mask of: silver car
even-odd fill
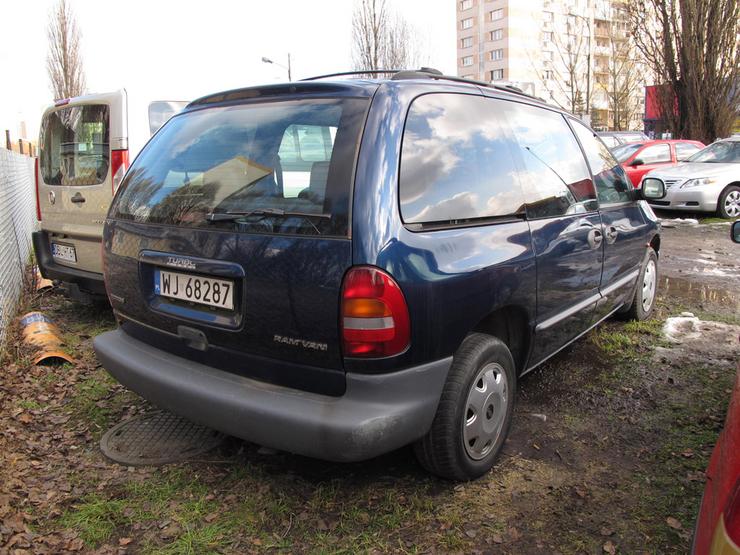
[[[700,212],[714,212],[722,218],[740,218],[740,136],[718,141],[706,147],[683,162],[676,165],[651,171],[644,177],[659,178],[665,183],[667,194],[663,199],[649,201],[654,208]]]

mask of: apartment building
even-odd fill
[[[490,82],[498,81],[510,83],[587,119],[597,128],[640,128],[644,109],[644,68],[635,67],[635,55],[627,40],[627,27],[623,0],[455,0],[457,8],[457,72],[459,76]]]

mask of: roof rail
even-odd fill
[[[402,70],[394,69],[380,69],[378,70],[359,70],[326,74],[301,79],[300,81],[310,81],[333,77],[345,76],[360,75],[368,75],[391,74],[397,74]]]
[[[374,70],[361,70],[335,73],[310,77],[301,80],[304,81],[309,81],[322,79],[332,77],[358,75],[373,75],[392,74],[391,80],[418,79],[429,79],[440,80],[463,83],[495,89],[519,95],[545,103],[543,99],[526,93],[521,89],[512,85],[503,85],[459,77],[446,75],[434,68],[428,67],[423,67],[413,70],[394,70],[390,69]]]

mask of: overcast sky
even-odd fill
[[[106,92],[125,87],[129,95],[129,135],[133,149],[139,148],[148,137],[146,108],[151,100],[189,100],[208,93],[255,84],[287,80],[286,70],[260,62],[263,55],[285,64],[291,52],[294,79],[320,74],[351,69],[351,32],[352,0],[212,0],[202,1],[127,0],[116,2],[101,0],[69,0],[82,31],[82,45],[88,92]],[[46,28],[54,0],[5,2],[0,21],[0,130],[9,129],[17,138],[19,121],[26,120],[30,139],[36,137],[41,113],[52,100],[45,65],[47,47]],[[450,74],[455,73],[455,0],[387,0],[416,28],[416,37],[426,55],[428,65]]]

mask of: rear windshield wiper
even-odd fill
[[[287,211],[277,208],[265,208],[263,209],[256,209],[249,211],[214,212],[206,214],[205,219],[210,222],[229,221],[252,216],[260,216],[265,217],[269,216],[290,217],[318,218],[331,219],[331,214],[319,213],[310,213],[291,211]]]

